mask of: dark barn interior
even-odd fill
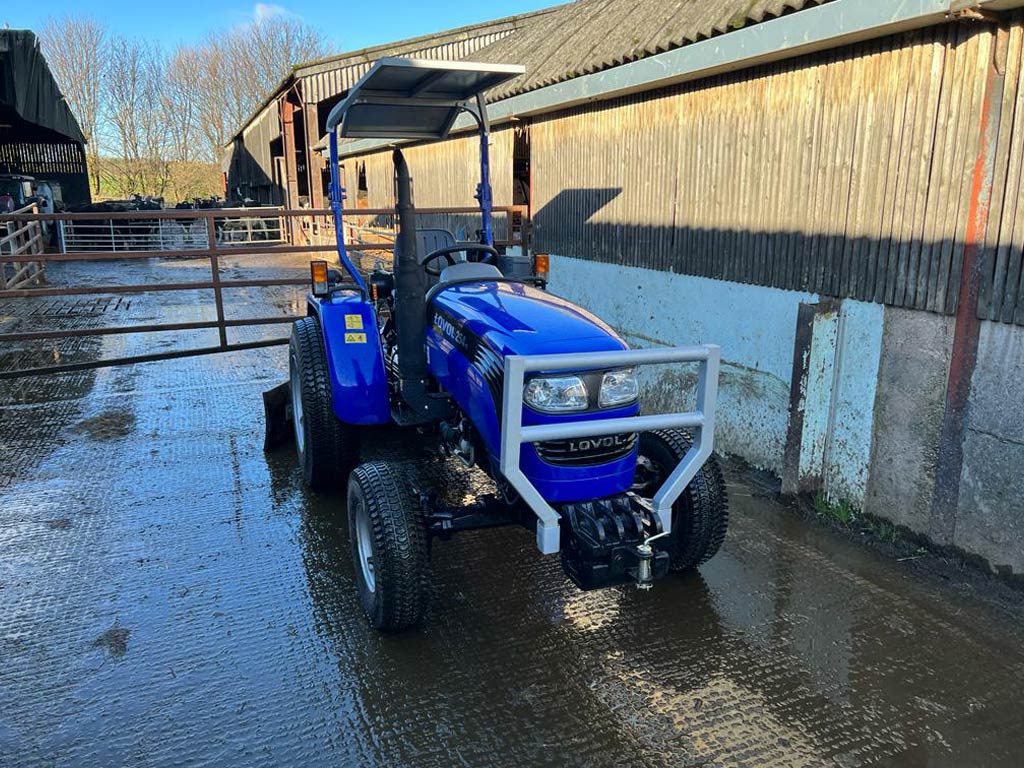
[[[52,75],[34,33],[24,30],[0,30],[0,174],[24,175],[59,186],[64,205],[73,206],[91,202],[85,150],[86,139]]]

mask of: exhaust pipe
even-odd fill
[[[399,232],[396,242],[395,261],[395,317],[397,333],[398,363],[400,383],[403,394],[412,394],[423,388],[427,373],[425,338],[425,317],[424,306],[427,283],[425,273],[419,263],[417,251],[416,215],[412,191],[412,179],[403,153],[396,149],[393,154],[395,173],[397,212]]]
[[[398,423],[408,425],[427,423],[450,416],[452,406],[444,395],[432,395],[428,390],[428,373],[426,349],[426,323],[425,300],[427,289],[427,276],[419,262],[415,207],[413,203],[412,182],[408,166],[401,151],[396,149],[393,155],[396,189],[396,207],[399,231],[396,241],[394,272],[395,276],[395,297],[394,308],[397,337],[398,376],[401,398],[409,408],[397,408],[393,415]]]

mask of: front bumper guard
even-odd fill
[[[610,352],[517,356],[505,357],[499,471],[537,517],[536,534],[538,547],[542,554],[556,554],[560,548],[560,516],[542,496],[520,469],[521,445],[527,443],[678,428],[692,429],[694,438],[693,445],[650,501],[665,533],[671,530],[672,506],[713,452],[714,427],[721,348],[712,344],[703,346],[647,350],[627,350]],[[528,426],[522,424],[524,386],[527,372],[581,371],[652,364],[689,363],[698,362],[697,411],[588,421]]]

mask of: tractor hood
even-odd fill
[[[437,334],[461,348],[480,340],[501,354],[530,355],[581,352],[597,352],[623,350],[629,347],[611,327],[589,312],[561,298],[521,283],[487,281],[475,283],[462,283],[440,290],[431,302],[429,323]]]

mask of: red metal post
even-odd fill
[[[928,535],[938,544],[951,544],[954,538],[963,464],[963,448],[972,379],[977,361],[981,321],[978,310],[984,249],[989,223],[1005,81],[1005,65],[1008,34],[1007,29],[999,28],[994,33],[992,61],[988,68],[979,127],[979,145],[972,177],[971,198],[966,231],[959,295],[942,427],[940,436],[935,485]]]
[[[221,348],[227,347],[227,340],[223,299],[219,268],[219,257],[216,252],[217,246],[215,219],[211,214],[207,219],[207,226],[208,244],[210,251],[210,259],[213,288],[215,299],[218,328]]]

